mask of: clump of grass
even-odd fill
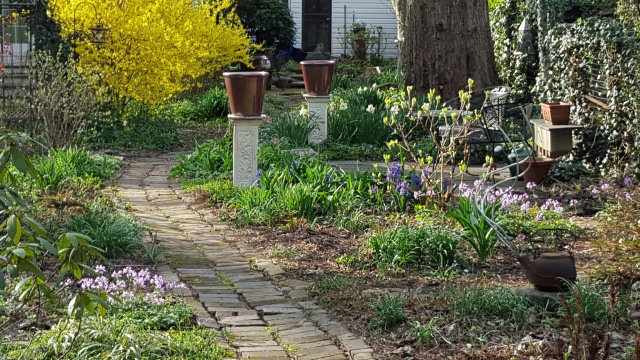
[[[431,225],[416,227],[409,225],[399,225],[389,229],[385,229],[374,233],[369,237],[367,246],[372,252],[372,259],[379,269],[393,268],[398,269],[418,268],[428,266],[439,268],[447,268],[451,266],[458,256],[457,247],[461,237],[455,232]]]
[[[116,258],[130,253],[134,249],[143,247],[140,238],[144,229],[132,216],[127,214],[118,212],[98,200],[90,205],[84,213],[72,216],[68,219],[65,227],[67,231],[81,233],[89,236],[92,240],[92,245],[104,250],[106,256],[112,258]]]
[[[388,294],[388,295],[377,300],[372,306],[376,314],[376,318],[372,324],[373,327],[379,329],[387,329],[402,322],[406,319],[406,314],[404,308],[404,299],[398,296]]]
[[[490,319],[495,318],[509,320],[517,324],[522,325],[527,323],[531,313],[537,309],[530,305],[527,299],[521,296],[515,294],[509,289],[505,287],[492,288],[494,289],[480,288],[463,288],[450,291],[444,295],[447,303],[452,311],[457,315],[463,318],[479,318]]]
[[[315,117],[309,115],[305,116],[290,112],[273,117],[273,121],[265,126],[272,128],[274,134],[278,141],[287,141],[290,146],[295,147],[301,147],[309,145],[308,138],[312,131],[317,128],[317,123],[314,118]]]
[[[211,179],[215,177],[228,176],[232,170],[233,156],[232,143],[222,140],[210,140],[196,146],[195,150],[188,154],[180,156],[179,164],[170,171],[170,176],[185,179],[192,179],[196,178],[205,179]]]

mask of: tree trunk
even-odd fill
[[[398,18],[398,31],[402,26],[403,34],[401,69],[405,75],[406,85],[413,85],[418,92],[425,93],[434,87],[445,100],[455,98],[459,90],[465,88],[469,78],[474,80],[476,89],[497,85],[498,79],[490,30],[487,0],[394,0],[394,6],[398,7],[396,14]]]

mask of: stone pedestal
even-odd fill
[[[327,139],[327,128],[328,108],[328,104],[330,100],[330,96],[315,96],[307,94],[303,94],[308,104],[308,108],[309,114],[317,124],[316,128],[309,134],[308,140],[310,144],[319,144]]]
[[[259,127],[267,117],[265,115],[257,116],[245,116],[227,115],[232,122],[234,130],[233,133],[233,186],[249,187],[256,183],[258,144],[258,135]]]
[[[583,128],[583,125],[554,125],[546,123],[543,119],[533,119],[529,121],[534,125],[534,134],[536,149],[540,155],[552,158],[557,158],[570,152],[573,147],[573,130]]]

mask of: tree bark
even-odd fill
[[[490,30],[487,0],[392,0],[396,12],[402,47],[401,69],[405,76],[406,85],[413,85],[418,92],[425,93],[434,87],[445,100],[456,97],[459,90],[466,87],[469,78],[474,80],[476,89],[497,85],[498,79]]]

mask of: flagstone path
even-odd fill
[[[166,154],[150,158],[133,158],[117,181],[117,192],[121,199],[122,210],[131,211],[136,218],[152,229],[152,235],[165,251],[166,264],[157,266],[159,273],[168,281],[183,281],[192,292],[184,297],[196,310],[198,322],[203,326],[219,332],[222,343],[227,343],[237,359],[373,359],[373,350],[362,340],[328,317],[326,311],[308,299],[307,288],[310,283],[288,278],[286,272],[245,243],[234,241],[235,230],[206,210],[195,210],[189,207],[194,198],[181,190],[177,182],[167,179],[169,171],[175,164],[176,154]]]

